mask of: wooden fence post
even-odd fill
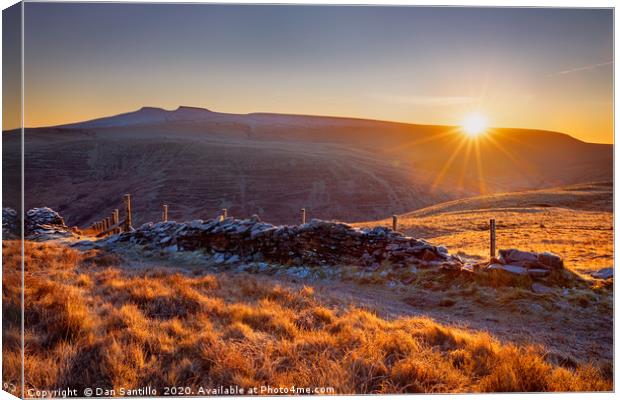
[[[300,210],[301,218],[301,224],[305,224],[306,222],[306,210],[307,209],[303,208]]]
[[[115,209],[112,214],[112,223],[113,225],[117,225],[119,222],[119,210],[117,209]],[[121,229],[117,228],[116,228],[113,233],[119,233]]]
[[[228,210],[225,208],[223,208],[221,212],[222,214],[222,219],[226,219],[228,216]]]
[[[496,223],[495,219],[490,219],[490,257],[493,258],[495,257],[496,249]]]
[[[110,217],[106,217],[106,230],[109,230],[112,226],[112,218]],[[108,232],[108,234],[111,234],[111,232]]]
[[[168,206],[169,205],[165,204],[163,206],[163,222],[167,222],[168,220]]]
[[[397,231],[398,217],[397,215],[392,215],[392,229],[393,231]]]
[[[124,196],[125,210],[125,218],[124,231],[128,232],[130,231],[132,227],[131,206],[131,195],[129,194],[125,194]]]

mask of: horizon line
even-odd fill
[[[460,125],[456,125],[433,123],[421,123],[393,120],[376,119],[365,117],[317,114],[289,113],[285,113],[269,111],[257,111],[246,113],[225,112],[217,111],[204,107],[183,105],[179,105],[175,108],[169,109],[159,106],[142,106],[134,110],[122,112],[116,114],[106,115],[84,120],[71,122],[55,125],[48,125],[19,127],[8,129],[3,128],[2,132],[8,132],[23,129],[43,129],[56,128],[75,129],[67,126],[91,122],[103,119],[116,117],[124,115],[138,112],[145,109],[150,109],[163,111],[167,113],[173,113],[182,109],[194,109],[217,114],[242,116],[261,115],[271,115],[337,119],[346,120],[353,120],[371,122],[394,124],[417,126],[427,126],[453,128],[460,127]],[[501,127],[489,126],[488,129],[536,131],[565,135],[580,142],[590,144],[596,144],[613,145],[615,142],[588,142],[564,132],[537,128],[505,127]]]

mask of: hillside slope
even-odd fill
[[[134,195],[135,222],[140,223],[159,219],[161,203],[169,203],[171,218],[181,220],[211,217],[222,208],[228,208],[233,215],[248,216],[255,213],[274,223],[296,223],[301,207],[308,209],[309,217],[355,221],[381,218],[449,200],[479,194],[547,187],[591,181],[610,180],[612,176],[612,146],[584,143],[561,133],[512,129],[495,129],[476,141],[468,139],[454,127],[419,125],[346,118],[269,114],[227,114],[185,106],[172,111],[146,107],[134,112],[60,127],[27,129],[25,137],[26,207],[49,206],[71,217],[68,223],[82,225],[103,217],[119,206],[122,193],[129,192]],[[19,132],[4,132],[4,171],[19,170]],[[19,175],[9,172],[3,183],[4,191],[19,184]],[[8,197],[6,205],[15,207],[20,199]]]
[[[481,196],[442,203],[398,216],[399,230],[411,236],[424,238],[460,251],[462,257],[474,259],[487,259],[489,255],[489,219],[496,219],[498,248],[516,248],[540,252],[550,251],[561,255],[571,269],[584,273],[606,267],[613,267],[613,185],[610,181],[588,184],[573,185],[558,188]],[[385,220],[355,224],[359,226],[390,225],[391,220]]]

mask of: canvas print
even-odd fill
[[[3,11],[3,51],[2,370],[3,390],[19,397],[215,396],[518,392],[613,392],[613,139],[613,8],[560,8],[206,4],[21,2]]]

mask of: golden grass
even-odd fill
[[[540,252],[549,251],[562,256],[568,268],[579,273],[584,273],[606,267],[613,267],[613,214],[611,210],[613,197],[611,187],[595,185],[591,187],[583,185],[556,189],[484,196],[445,203],[419,210],[399,217],[399,230],[410,236],[424,238],[435,244],[443,244],[456,254],[487,260],[489,256],[489,220],[493,217],[497,222],[497,248],[515,248]],[[354,224],[358,226],[391,226],[391,220]]]
[[[26,294],[26,350],[25,371],[27,388],[49,389],[66,386],[80,390],[85,387],[134,388],[150,385],[160,389],[164,386],[212,387],[234,385],[245,387],[333,387],[336,393],[465,392],[531,391],[596,391],[613,389],[611,374],[589,365],[580,365],[573,369],[556,366],[545,360],[545,349],[501,343],[486,333],[477,333],[443,326],[427,318],[404,318],[388,321],[369,312],[354,308],[338,311],[321,304],[310,287],[298,290],[260,285],[252,277],[193,276],[162,270],[132,270],[106,265],[112,258],[100,253],[105,262],[94,261],[95,254],[85,254],[47,244],[27,243]],[[4,381],[17,381],[19,372],[18,357],[19,347],[5,342]],[[4,242],[5,268],[18,270],[17,242]],[[19,288],[4,282],[3,310],[14,309]],[[4,337],[18,337],[18,326],[9,324]]]

